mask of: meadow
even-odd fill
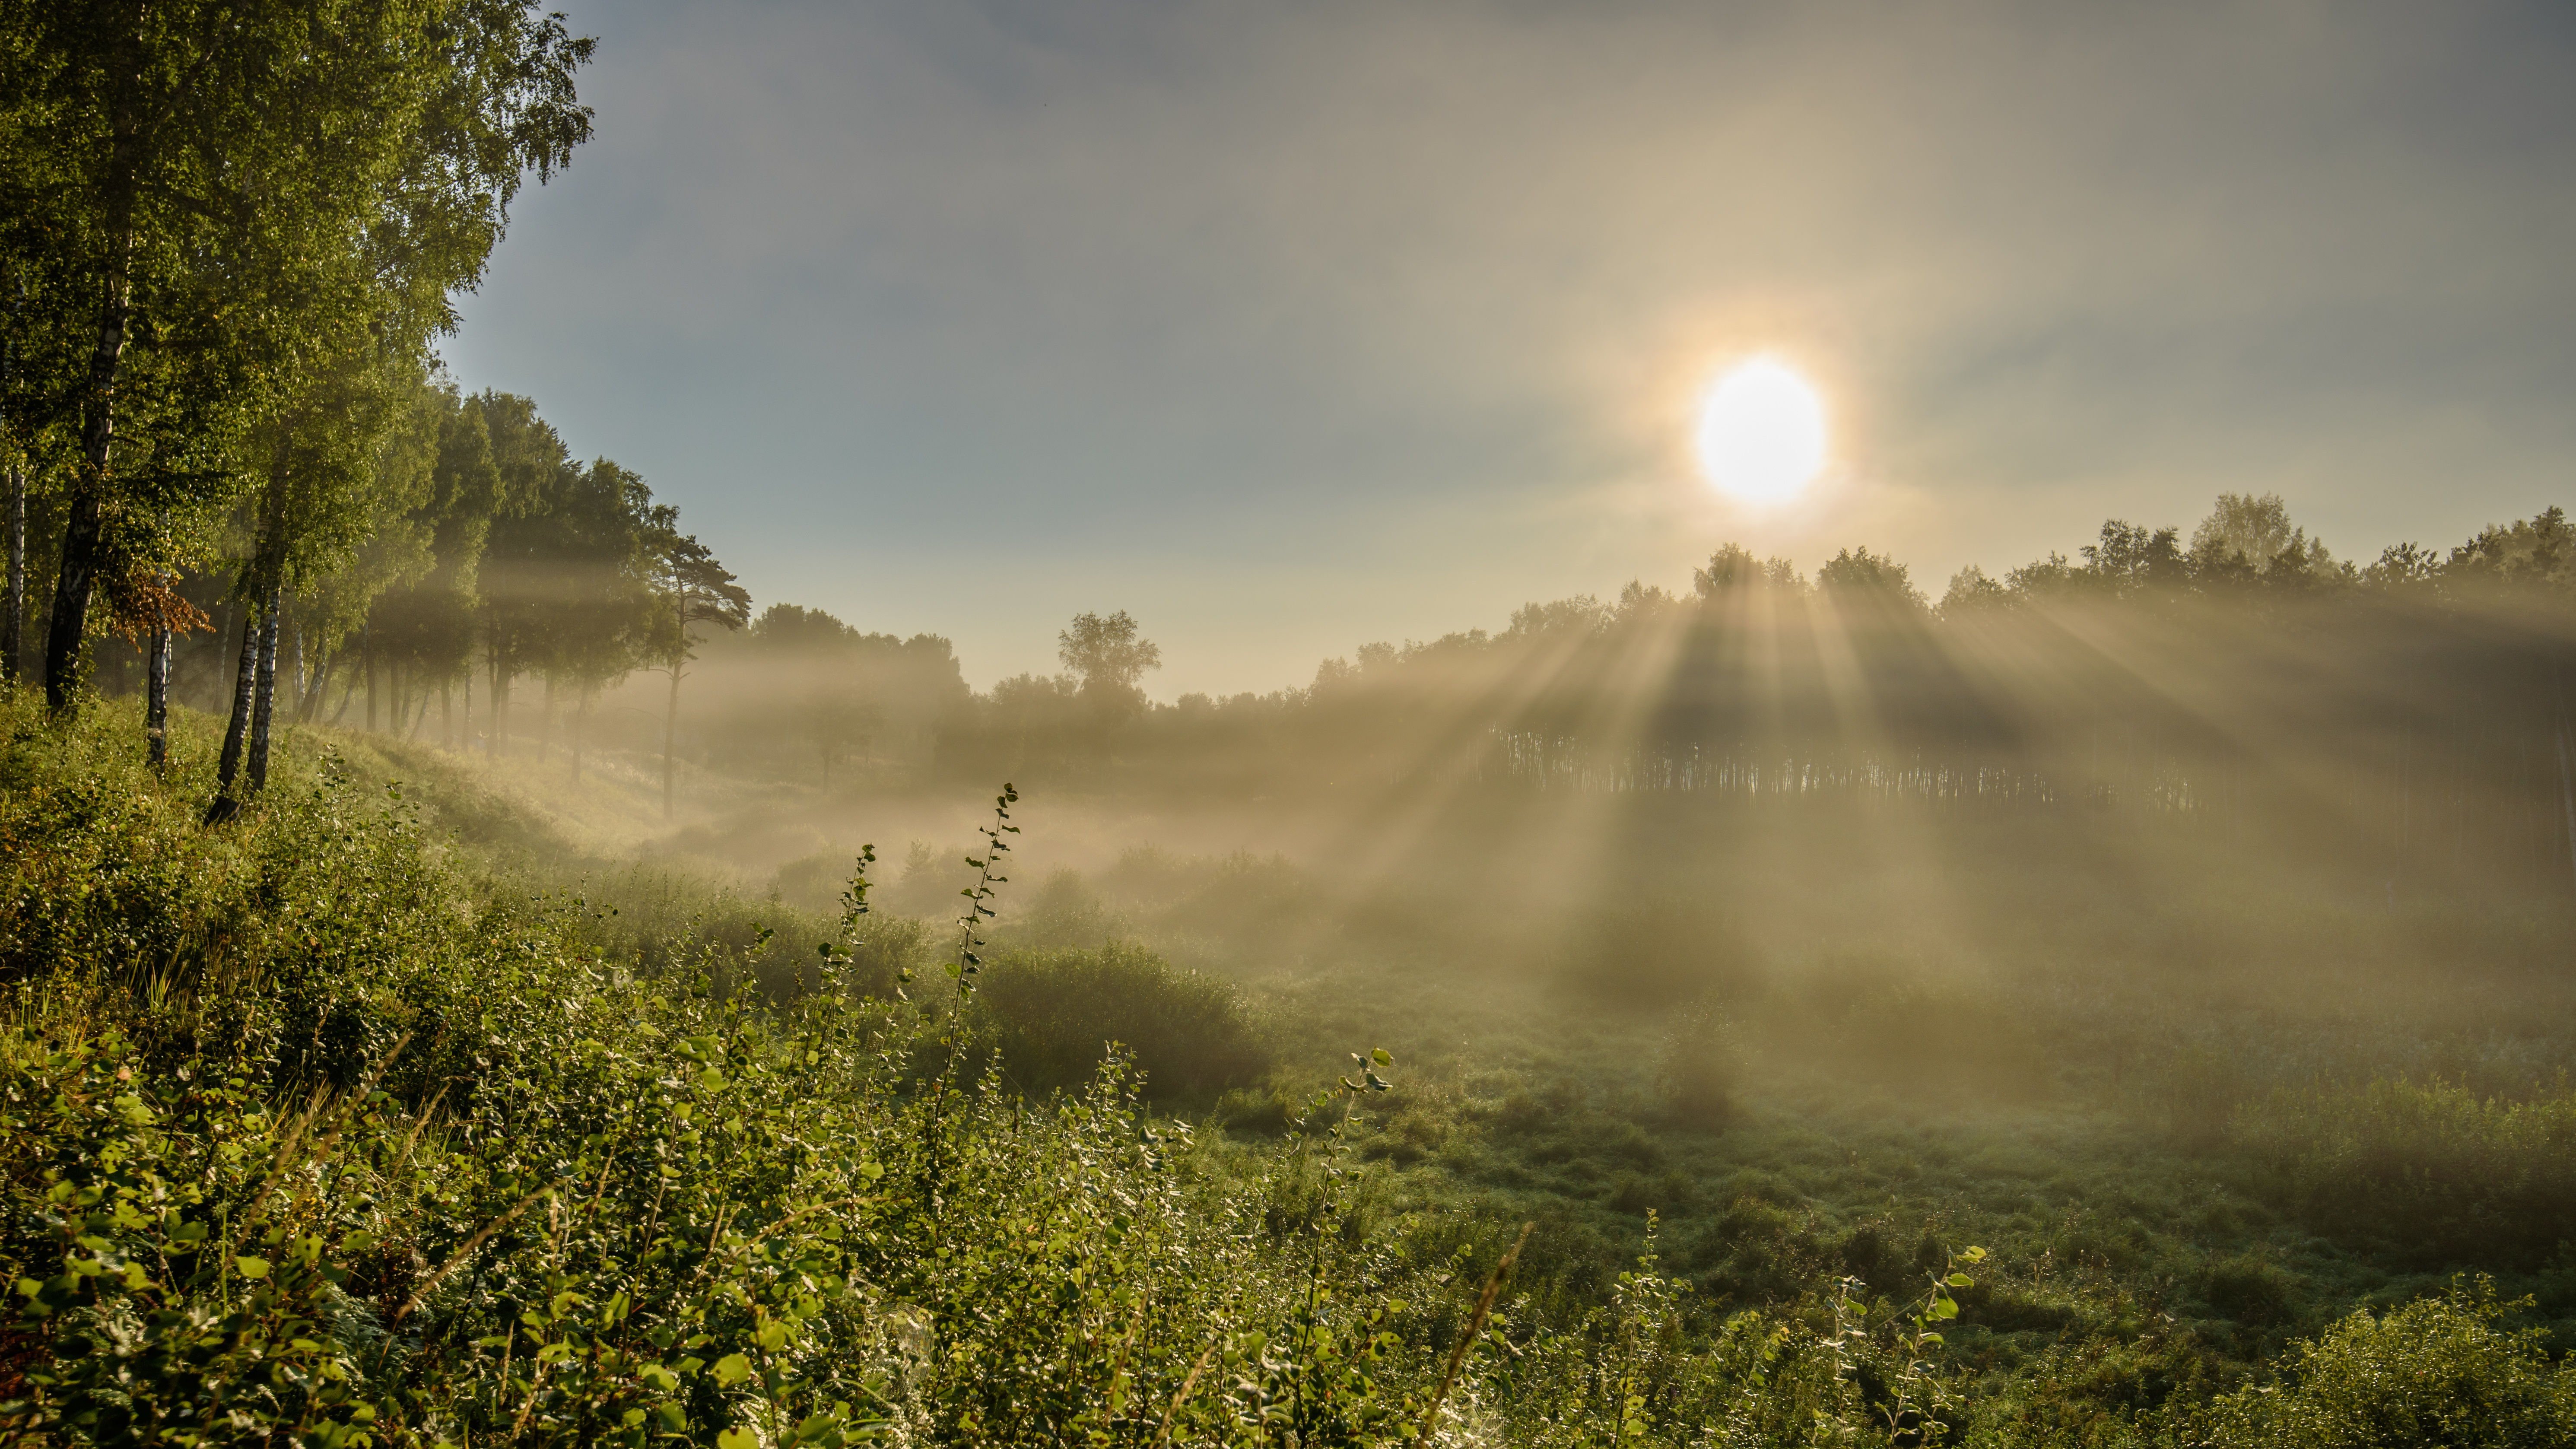
[[[326,730],[288,735],[272,793],[234,823],[199,827],[213,722],[185,714],[167,778],[129,759],[123,704],[57,727],[17,700],[6,754],[7,1256],[17,1294],[0,1409],[20,1442],[1405,1443],[2566,1444],[2576,1432],[2576,1182],[2562,909],[2354,892],[2346,872],[2285,873],[2277,847],[2072,814],[2053,822],[1832,808],[1749,818],[1643,802],[1464,797],[1423,818],[1401,858],[1112,844],[1189,826],[1075,798],[1010,806],[1014,865],[962,976],[954,842],[882,843],[866,890],[788,860],[759,878],[646,847],[604,761],[575,798],[537,772]],[[879,803],[744,787],[742,813],[865,826]],[[1589,860],[1520,846],[1590,838]]]
[[[1254,28],[1123,9],[796,7],[708,26],[708,7],[612,7],[597,38],[535,0],[180,6],[0,4],[0,1449],[960,1446],[2560,1446],[2576,1430],[2576,519],[2531,491],[2563,473],[2564,279],[2541,171],[2565,38],[2483,17],[2230,32],[1976,25],[1500,17],[1267,6]],[[2347,557],[2319,528],[2434,528]]]

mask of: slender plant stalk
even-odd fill
[[[425,1298],[461,1267],[492,1237],[513,1222],[530,1206],[553,1192],[553,1184],[538,1187],[475,1233],[438,1269],[430,1275],[393,1315],[391,1322],[398,1325],[413,1312]]]
[[[1188,1373],[1168,1406],[1153,1443],[1153,1449],[1160,1449],[1168,1443],[1177,1413],[1194,1389],[1205,1370],[1216,1355],[1221,1344],[1221,1340],[1210,1343]]]
[[[1438,1411],[1456,1380],[1473,1344],[1485,1327],[1498,1294],[1536,1225],[1529,1220],[1523,1226],[1513,1246],[1499,1261],[1486,1280],[1467,1329],[1451,1353],[1442,1380],[1428,1402],[1414,1449],[1424,1449],[1437,1422]]]
[[[943,1035],[948,1055],[934,1086],[925,1142],[925,1177],[935,1214],[939,1175],[939,1146],[944,1129],[944,1108],[967,1043],[966,1011],[971,1004],[982,962],[978,949],[987,943],[978,933],[984,920],[997,914],[988,903],[1008,877],[1000,874],[1001,856],[1011,848],[1003,835],[1019,833],[1019,827],[1010,824],[1010,807],[1020,799],[1014,786],[1007,781],[995,800],[993,824],[978,828],[987,843],[980,858],[968,856],[965,863],[980,869],[977,884],[960,890],[968,905],[959,918],[960,937],[955,959],[948,968],[957,992]]]

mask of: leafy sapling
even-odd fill
[[[1296,1342],[1312,1350],[1328,1337],[1322,1320],[1329,1297],[1326,1249],[1345,1208],[1339,1185],[1344,1177],[1349,1131],[1357,1102],[1363,1095],[1391,1091],[1392,1085],[1377,1069],[1393,1067],[1393,1056],[1383,1048],[1374,1048],[1367,1054],[1351,1053],[1355,1073],[1337,1075],[1333,1085],[1317,1095],[1296,1123],[1296,1161],[1302,1173],[1309,1161],[1318,1125],[1324,1140],[1323,1159],[1307,1199],[1300,1230],[1308,1250],[1305,1287],[1296,1323]],[[1315,1407],[1317,1390],[1329,1401],[1331,1391],[1317,1379],[1330,1376],[1324,1365],[1302,1358],[1289,1368],[1286,1391],[1292,1419],[1302,1423]]]
[[[1960,1308],[1951,1290],[1973,1286],[1973,1279],[1960,1267],[1977,1265],[1987,1256],[1985,1248],[1973,1246],[1949,1255],[1942,1270],[1929,1274],[1929,1290],[1906,1311],[1894,1335],[1898,1361],[1881,1414],[1894,1449],[1923,1449],[1944,1443],[1954,1426],[1940,1416],[1954,1401],[1934,1373],[1929,1353],[1946,1342],[1937,1325],[1959,1316]],[[1868,1344],[1867,1308],[1859,1296],[1865,1286],[1855,1277],[1838,1280],[1834,1305],[1835,1327],[1828,1341],[1843,1382],[1856,1394],[1859,1374],[1858,1358]]]
[[[960,891],[968,906],[959,919],[960,936],[956,956],[947,969],[955,985],[956,998],[946,1018],[942,1035],[947,1058],[932,1088],[923,1137],[924,1190],[936,1216],[942,1201],[943,1144],[947,1126],[947,1103],[967,1045],[968,1015],[983,960],[977,951],[987,943],[979,933],[984,921],[997,915],[989,903],[1007,878],[1000,872],[1001,858],[1011,847],[1003,836],[1020,832],[1010,821],[1010,807],[1020,799],[1014,786],[1007,781],[995,799],[993,823],[979,829],[987,842],[980,857],[968,856],[965,863],[979,870],[977,883]]]
[[[871,886],[866,874],[877,858],[871,843],[864,844],[855,860],[852,875],[840,898],[843,908],[839,921],[838,940],[818,943],[816,950],[826,969],[847,968],[854,964],[860,919],[870,913],[867,896]],[[906,997],[904,988],[914,976],[908,963],[899,968],[896,977],[895,993],[898,999]]]
[[[1003,791],[995,797],[994,821],[978,830],[987,840],[981,856],[967,856],[964,863],[979,870],[978,882],[959,891],[968,903],[959,919],[960,937],[956,958],[948,970],[957,985],[959,1011],[971,1001],[982,960],[977,951],[987,943],[979,933],[984,921],[998,914],[988,903],[996,894],[995,887],[1009,879],[1000,873],[1001,857],[1012,847],[1002,836],[1019,833],[1019,827],[1010,823],[1010,807],[1019,800],[1015,787],[1006,781]]]

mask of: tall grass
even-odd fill
[[[2422,1259],[2473,1253],[2487,1261],[2517,1262],[2542,1256],[2576,1234],[2576,1088],[2562,1075],[2541,1090],[2517,1099],[2442,1080],[2380,1079],[2355,1087],[2324,1085],[2278,1089],[2238,1110],[2230,1134],[2321,1222],[2339,1231],[2369,1236]]]

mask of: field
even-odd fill
[[[880,841],[873,912],[846,918],[815,858],[843,831],[964,824],[920,799],[756,788],[667,832],[609,759],[585,780],[321,731],[290,740],[291,776],[253,817],[200,833],[185,773],[164,785],[119,759],[115,705],[66,738],[20,707],[8,761],[12,1259],[22,1283],[9,1413],[50,1437],[107,1442],[238,1400],[250,1429],[410,1442],[611,1437],[727,1422],[763,1437],[1153,1441],[1170,1406],[1180,1442],[1406,1442],[1426,1421],[1441,1442],[1863,1442],[1926,1432],[1976,1444],[2506,1442],[2505,1438],[2351,1437],[2335,1423],[2389,1413],[2566,1443],[2576,1309],[2576,1129],[2561,906],[2352,889],[2350,872],[2284,870],[2282,843],[2078,812],[2044,819],[1831,806],[1747,816],[1663,802],[1479,796],[1406,811],[1411,838],[1285,814],[1226,830],[1189,812],[1029,798],[967,1010],[954,983],[957,850]],[[1445,1374],[1487,1276],[1531,1223],[1496,1312]],[[232,1274],[186,1241],[196,1213],[238,1236]],[[804,853],[774,865],[720,851],[761,831]],[[2390,1354],[2448,1367],[2392,1389],[2371,1374]],[[188,718],[180,761],[209,754],[206,722]],[[727,1332],[769,1349],[719,1365]],[[1098,1085],[1112,1041],[1134,1074]]]

